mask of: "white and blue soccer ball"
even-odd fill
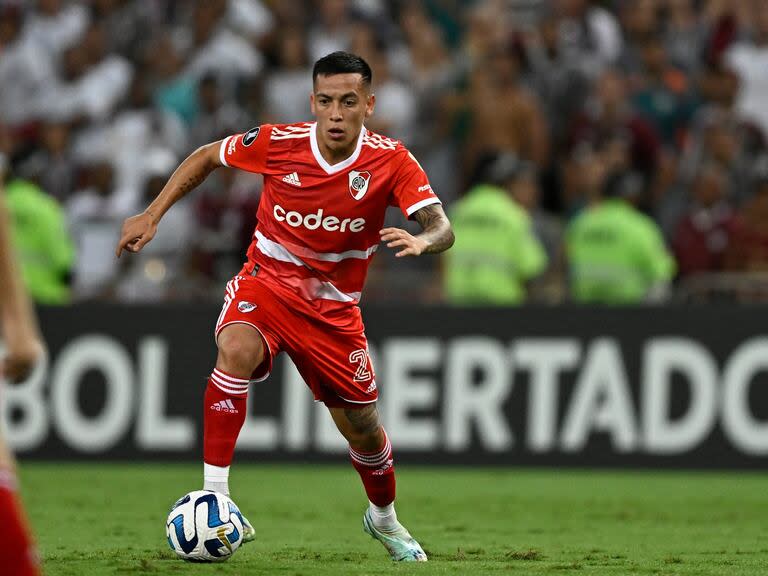
[[[218,562],[228,560],[243,542],[243,517],[236,504],[226,495],[211,490],[197,490],[184,495],[172,507],[166,520],[166,533],[170,548],[182,559],[195,562]]]

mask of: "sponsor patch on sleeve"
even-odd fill
[[[244,146],[247,147],[251,145],[255,140],[257,138],[260,131],[260,126],[251,129],[243,136],[242,141]]]

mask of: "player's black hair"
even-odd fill
[[[364,59],[357,55],[343,51],[336,51],[321,58],[314,63],[312,78],[314,83],[319,75],[330,76],[338,74],[357,73],[361,74],[363,83],[370,87],[372,80],[372,71],[369,65]]]

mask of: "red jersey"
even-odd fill
[[[264,175],[264,187],[257,214],[258,221],[248,253],[248,261],[241,274],[248,275],[258,264],[260,277],[300,295],[320,314],[358,303],[370,263],[380,243],[379,232],[383,225],[387,206],[398,206],[408,218],[420,208],[440,202],[432,190],[426,175],[416,160],[402,144],[362,128],[354,152],[344,161],[331,165],[320,155],[316,133],[316,122],[285,125],[263,125],[248,132],[227,137],[220,147],[220,161],[225,165]]]

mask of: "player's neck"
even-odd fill
[[[350,143],[350,144],[342,148],[331,149],[320,136],[317,140],[318,150],[325,161],[330,165],[338,164],[346,160],[353,155],[357,147],[360,134],[359,130],[358,132]]]

